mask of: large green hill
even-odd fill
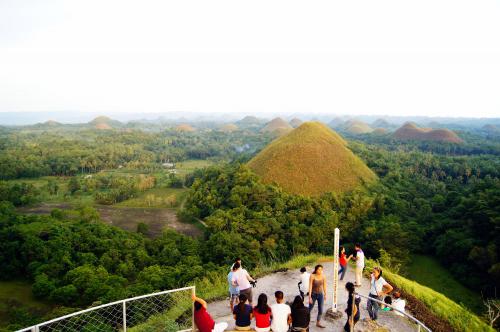
[[[373,181],[376,176],[364,163],[347,148],[345,140],[335,132],[322,123],[316,122],[306,122],[286,135],[282,136],[271,143],[249,162],[249,167],[262,178],[265,183],[275,183],[288,192],[310,196],[318,196],[326,192],[342,192],[350,190],[365,182]]]

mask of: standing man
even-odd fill
[[[299,287],[299,291],[303,301],[304,299],[304,297],[309,295],[308,290],[310,275],[307,271],[306,267],[302,267],[300,270],[301,274],[300,276],[300,280],[298,284]]]
[[[355,283],[355,287],[361,287],[362,285],[362,276],[363,270],[365,266],[365,257],[363,251],[362,251],[360,243],[356,243],[355,246],[355,252],[353,258],[356,262],[355,275],[356,282]]]
[[[242,294],[246,295],[250,305],[251,305],[253,301],[252,296],[252,286],[249,282],[256,282],[248,273],[245,269],[242,269],[240,263],[236,262],[233,267],[232,282],[233,286],[238,286],[239,288],[240,295]]]
[[[233,312],[234,304],[238,304],[238,298],[240,293],[239,290],[238,286],[234,286],[232,282],[233,274],[237,271],[233,263],[232,270],[228,274],[227,278],[229,286],[230,305],[230,309],[232,313]]]

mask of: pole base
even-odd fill
[[[330,308],[331,309],[328,309],[325,315],[325,319],[329,321],[334,321],[339,319],[342,318],[343,314],[341,311],[334,311]]]

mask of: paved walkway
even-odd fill
[[[275,290],[280,290],[284,292],[286,301],[292,302],[295,296],[299,295],[297,285],[300,273],[297,268],[297,270],[276,273],[260,278],[258,281],[257,287],[253,289],[254,305],[256,304],[258,295],[265,292],[268,296],[269,304],[275,303],[274,294]],[[360,321],[355,325],[355,331],[417,331],[416,325],[410,322],[406,318],[395,315],[393,312],[385,312],[379,311],[379,318],[377,324],[367,321],[362,320],[369,316],[366,307],[366,300],[362,299],[360,307],[361,315]],[[327,328],[322,329],[315,326],[315,318],[317,314],[317,303],[311,314],[312,320],[310,327],[310,332],[320,332],[343,331],[343,327],[348,316],[344,313],[347,301],[347,292],[345,289],[345,283],[349,281],[354,282],[355,278],[354,273],[354,269],[350,265],[343,281],[340,281],[338,295],[339,311],[343,313],[342,318],[333,322],[323,320],[322,322]],[[208,308],[210,313],[217,322],[227,321],[230,329],[234,329],[234,321],[229,306],[229,300],[209,303]],[[327,262],[322,264],[325,272],[328,279],[327,283],[328,293],[325,310],[332,307],[333,262]],[[369,281],[365,278],[363,282],[363,286],[356,290],[361,294],[368,295],[369,291]],[[312,271],[313,267],[308,267],[308,272]],[[252,325],[254,328],[255,320]]]

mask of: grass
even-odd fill
[[[422,285],[429,287],[443,294],[456,302],[464,305],[468,308],[477,313],[481,313],[484,309],[483,303],[480,295],[472,291],[461,284],[454,279],[450,272],[443,267],[433,257],[418,255],[414,255],[410,264],[407,269],[408,273],[408,277]]]
[[[415,297],[419,300],[436,316],[450,323],[451,326],[458,331],[474,332],[477,331],[495,331],[475,314],[465,307],[458,304],[445,295],[430,288],[422,285],[417,282],[393,273],[385,267],[383,273],[388,282],[400,288],[409,294]],[[367,271],[377,263],[367,260]]]
[[[44,313],[51,311],[51,306],[34,298],[31,289],[31,285],[29,282],[21,281],[0,281],[0,326],[6,325],[9,321],[9,317],[7,317],[9,310],[13,307],[21,307],[33,312]]]
[[[275,183],[281,187],[287,192],[309,196],[319,196],[326,192],[343,192],[351,190],[365,182],[370,182],[376,179],[376,175],[356,156],[346,146],[345,140],[325,125],[318,122],[306,122],[288,134],[273,141],[248,163],[249,167],[262,178],[265,183]]]
[[[209,160],[201,160],[191,159],[193,160],[188,160],[176,163],[177,175],[184,177],[188,174],[193,172],[194,170],[207,167],[213,165],[214,163],[213,161]]]
[[[136,197],[126,200],[114,205],[120,207],[129,207],[152,208],[175,208],[179,207],[187,195],[188,189],[182,188],[154,188],[141,193]]]

